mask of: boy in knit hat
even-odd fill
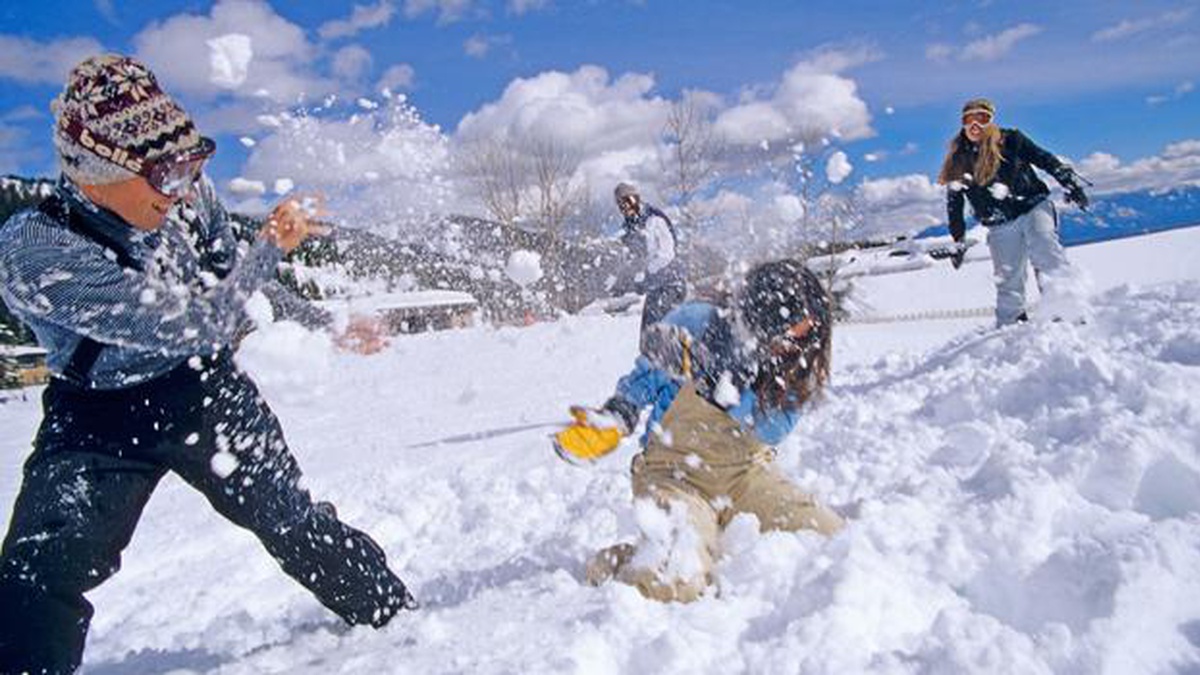
[[[255,534],[281,567],[348,623],[383,626],[402,608],[416,607],[404,584],[388,569],[383,551],[371,538],[340,521],[332,505],[314,502],[299,484],[301,473],[276,419],[251,380],[234,365],[231,346],[245,321],[244,300],[269,280],[280,257],[319,231],[310,211],[294,200],[279,204],[246,254],[240,257],[228,223],[200,171],[215,149],[144,65],[128,57],[104,54],[77,65],[52,107],[62,176],[54,194],[38,207],[18,213],[0,228],[0,292],[9,309],[35,332],[54,375],[43,396],[44,413],[0,555],[0,672],[71,672],[79,665],[93,608],[83,595],[116,572],[143,508],[159,480],[170,470],[201,492],[222,516]],[[170,215],[184,199],[201,207],[190,231]]]

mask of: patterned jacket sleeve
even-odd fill
[[[22,235],[13,239],[21,245],[6,247],[0,254],[0,266],[12,301],[20,305],[22,311],[97,342],[172,355],[187,355],[230,343],[242,319],[244,300],[269,278],[282,254],[279,248],[262,240],[251,247],[245,258],[219,283],[203,292],[168,286],[142,272],[126,269],[108,257],[104,248],[42,220],[49,217],[37,212],[28,212],[6,226],[26,228]]]

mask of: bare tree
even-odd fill
[[[587,199],[583,186],[574,178],[581,161],[580,153],[552,140],[543,138],[530,138],[523,142],[520,150],[529,157],[533,189],[536,196],[536,210],[532,215],[544,231],[560,235],[566,222],[582,209]]]
[[[523,136],[475,141],[461,147],[460,165],[481,204],[494,219],[507,224],[531,223],[539,230],[558,235],[568,220],[582,211],[586,201],[586,192],[575,176],[581,160],[579,153],[552,140],[527,135]]]
[[[692,207],[697,194],[717,176],[725,144],[715,130],[713,123],[714,106],[701,96],[693,93],[687,93],[672,104],[662,134],[669,150],[662,161],[669,198],[673,198],[680,210],[682,223],[690,228],[696,224],[699,216]]]
[[[527,162],[507,140],[485,139],[469,143],[460,149],[461,169],[473,187],[477,197],[491,216],[498,221],[510,225],[521,219],[527,209],[525,190],[528,171]]]

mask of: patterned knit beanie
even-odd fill
[[[81,185],[103,185],[131,179],[142,170],[145,162],[190,148],[200,142],[200,137],[190,117],[173,99],[161,90],[154,75],[141,63],[127,56],[107,54],[86,59],[72,71],[62,92],[50,105],[56,121],[54,137],[62,170],[74,182]]]

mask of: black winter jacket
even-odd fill
[[[955,241],[961,241],[965,235],[964,199],[969,200],[977,220],[986,226],[993,226],[1016,218],[1028,212],[1048,196],[1049,188],[1037,177],[1032,167],[1036,166],[1051,174],[1065,188],[1075,187],[1074,174],[1071,168],[1058,160],[1055,156],[1037,145],[1017,129],[1002,129],[1002,162],[993,180],[984,186],[963,180],[949,185],[947,192],[947,204],[949,231]],[[968,152],[972,166],[977,152],[977,145],[965,142],[958,152]]]

